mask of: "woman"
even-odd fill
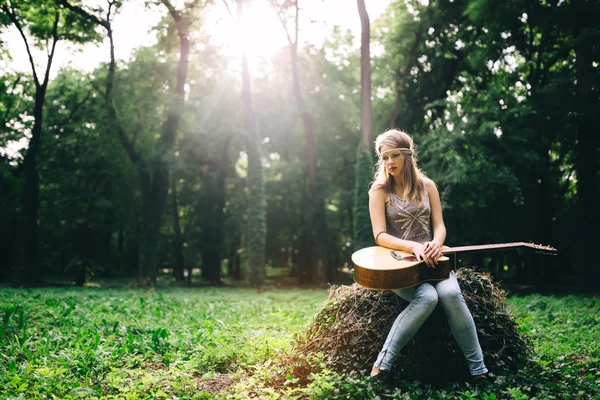
[[[426,177],[418,168],[413,140],[407,133],[397,130],[389,130],[379,135],[376,140],[376,149],[379,159],[375,180],[369,192],[369,207],[374,237],[377,245],[412,253],[430,267],[435,269],[446,235],[446,229],[443,221],[440,197],[434,182]],[[410,288],[396,290],[392,291],[410,303],[397,317],[371,371],[371,376],[389,386],[390,371],[401,350],[414,335],[439,303],[447,316],[451,329],[465,356],[472,376],[477,380],[484,378],[488,371],[485,366],[473,319],[462,295],[455,274],[451,271],[449,279],[431,283],[426,282]]]

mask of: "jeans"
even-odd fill
[[[426,282],[410,288],[393,290],[395,294],[410,302],[406,308],[398,315],[389,333],[382,350],[378,355],[375,365],[382,370],[390,370],[401,350],[416,333],[435,308],[439,301],[448,319],[451,330],[462,350],[472,375],[479,375],[489,372],[484,364],[483,355],[472,316],[461,293],[455,274],[451,270],[449,279],[431,283]]]

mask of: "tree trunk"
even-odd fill
[[[238,233],[231,233],[235,236],[232,242],[232,247],[229,252],[228,263],[228,273],[231,278],[238,281],[242,279],[240,253],[239,249],[241,248],[240,237]]]
[[[392,129],[396,127],[396,123],[399,115],[402,103],[402,96],[404,95],[404,91],[406,87],[406,83],[415,58],[417,48],[422,39],[422,33],[423,27],[421,23],[417,32],[413,43],[409,52],[404,70],[399,78],[396,83],[397,84],[396,91],[396,100],[394,105],[394,109],[392,113],[392,117],[390,119],[389,128]]]
[[[203,234],[201,250],[202,260],[202,278],[208,281],[212,284],[221,284],[222,275],[221,270],[222,251],[224,239],[224,230],[225,216],[223,211],[225,207],[225,172],[223,166],[224,161],[222,160],[221,166],[215,175],[209,173],[207,178],[206,192],[208,209],[207,218],[203,225],[205,231]],[[229,140],[226,140],[225,149],[227,148]]]
[[[187,75],[189,59],[189,40],[187,32],[176,15],[173,16],[178,33],[180,46],[179,53],[180,57],[178,67],[176,85],[172,103],[170,105],[167,119],[163,125],[163,132],[156,145],[155,155],[151,160],[151,191],[143,191],[143,230],[140,243],[140,255],[139,282],[140,286],[154,285],[157,276],[156,263],[157,249],[162,218],[165,208],[169,185],[170,164],[173,157],[173,149],[177,131],[185,101],[185,86]]]
[[[182,235],[180,222],[176,181],[174,177],[171,178],[172,214],[172,219],[174,235],[173,251],[174,257],[174,263],[173,274],[177,281],[181,281],[185,280],[184,273],[183,235]],[[191,281],[191,275],[187,278]]]
[[[138,255],[139,259],[138,270],[138,287],[150,287],[155,285],[157,276],[157,252],[159,240],[159,233],[162,220],[162,211],[158,197],[161,194],[155,194],[150,184],[146,179],[146,183],[142,185],[142,217],[140,223],[140,229],[138,239]]]
[[[19,226],[20,215],[16,210],[16,204],[20,199],[13,200],[14,193],[12,189],[5,186],[0,182],[0,190],[3,190],[3,194],[10,196],[5,199],[8,200],[8,208],[6,202],[2,202],[2,209],[7,210],[6,217],[2,219],[7,223],[0,227],[0,236],[2,239],[2,243],[0,243],[0,253],[5,255],[1,264],[0,262],[0,281],[11,279],[18,273],[15,271],[19,265],[19,256],[17,253],[20,249],[17,235],[14,234],[14,227]]]
[[[188,71],[189,44],[188,29],[191,22],[167,0],[161,0],[173,19],[175,29],[179,38],[179,61],[177,73],[175,92],[169,110],[167,118],[162,127],[162,133],[157,143],[152,157],[149,162],[141,162],[137,153],[119,123],[113,100],[112,93],[116,68],[113,33],[110,19],[111,9],[114,4],[109,2],[109,9],[106,20],[102,20],[88,13],[80,7],[70,5],[66,0],[60,0],[61,4],[95,22],[106,29],[110,45],[110,59],[105,96],[108,114],[108,120],[109,130],[117,132],[120,140],[130,159],[137,167],[141,185],[142,197],[142,212],[141,231],[139,237],[139,275],[138,279],[141,286],[154,285],[157,276],[156,263],[157,249],[162,218],[165,208],[169,185],[169,171],[175,139],[181,115],[185,101],[185,94],[184,90]]]
[[[302,121],[305,134],[306,148],[306,157],[309,193],[310,193],[310,209],[306,213],[308,217],[308,228],[305,232],[308,237],[309,246],[307,246],[308,253],[303,258],[303,262],[298,271],[307,283],[317,283],[322,284],[330,274],[325,271],[328,266],[326,259],[327,247],[327,224],[324,206],[324,199],[319,193],[316,173],[317,161],[317,149],[315,144],[313,119],[308,110],[301,89],[298,61],[298,55],[299,5],[297,0],[294,4],[295,8],[295,22],[294,41],[288,34],[288,43],[290,55],[292,78],[292,86],[296,107]]]
[[[261,159],[260,138],[252,105],[252,98],[250,84],[250,75],[248,69],[246,52],[242,52],[242,98],[243,104],[244,126],[247,134],[248,182],[247,238],[249,273],[249,283],[258,289],[262,286],[265,276],[265,257],[266,227],[266,203],[264,191],[264,180]],[[243,8],[244,0],[237,0],[237,9],[239,18],[243,17]]]
[[[594,262],[595,246],[590,245],[586,239],[600,231],[600,212],[599,197],[600,193],[598,173],[599,163],[598,117],[597,113],[599,100],[596,92],[592,97],[593,77],[592,55],[594,43],[592,37],[585,37],[585,29],[594,26],[590,20],[593,12],[583,17],[584,24],[580,25],[575,39],[576,67],[578,109],[576,122],[577,126],[577,142],[575,163],[577,179],[577,206],[580,224],[579,231],[582,239],[575,242],[575,250],[579,256],[576,262],[579,270],[583,275],[586,283],[592,285],[597,274],[596,267]]]
[[[16,285],[27,285],[39,280],[39,273],[38,269],[39,257],[39,228],[38,221],[39,199],[39,176],[37,166],[37,159],[40,147],[43,118],[43,107],[46,90],[46,84],[37,86],[36,87],[34,114],[35,119],[28,148],[23,163],[23,186],[21,196],[21,230],[22,252],[21,256],[22,264],[17,274],[15,281]]]
[[[120,271],[124,270],[127,264],[127,262],[126,264],[127,258],[126,254],[124,250],[124,231],[122,227],[120,227],[117,236],[117,263],[116,263],[119,270]]]
[[[364,0],[357,0],[358,7],[361,24],[361,113],[361,141],[365,150],[371,153],[372,127],[372,115],[371,92],[370,38],[370,23]]]
[[[539,220],[538,227],[540,230],[536,240],[541,244],[548,245],[553,242],[553,223],[555,211],[553,196],[551,189],[550,164],[550,145],[546,149],[543,153],[544,167],[540,170],[541,178],[538,187],[539,196],[538,194]],[[536,257],[536,264],[540,266],[538,268],[540,280],[546,284],[552,284],[556,283],[560,273],[555,257]]]
[[[16,270],[13,283],[17,286],[26,285],[40,281],[38,266],[39,262],[39,227],[38,222],[39,200],[39,176],[37,166],[37,160],[41,146],[41,138],[43,123],[43,109],[50,72],[57,43],[59,39],[58,34],[59,13],[55,12],[51,38],[51,47],[47,57],[47,63],[43,81],[39,80],[27,39],[15,13],[4,4],[2,10],[17,29],[24,41],[27,50],[35,84],[34,123],[29,143],[22,166],[23,176],[23,185],[21,195],[20,235],[21,243],[21,267]]]
[[[214,284],[221,284],[222,272],[221,273],[222,250],[224,246],[225,234],[225,215],[224,210],[226,205],[225,198],[225,181],[229,165],[229,159],[228,152],[232,137],[231,135],[224,138],[222,151],[215,177],[211,180],[212,184],[209,185],[209,191],[212,195],[208,201],[210,209],[208,226],[210,231],[209,235],[205,235],[203,242],[207,245],[202,252],[203,265],[202,272],[202,277],[210,282]],[[206,260],[211,264],[204,264]],[[211,265],[206,269],[204,265]],[[237,257],[239,265],[239,254]]]
[[[372,132],[371,80],[370,51],[370,23],[364,0],[357,0],[359,14],[361,21],[361,138],[357,150],[354,202],[353,221],[354,239],[353,248],[358,249],[370,245],[373,241],[368,205],[368,186],[373,177],[371,148]]]

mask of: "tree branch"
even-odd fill
[[[407,63],[400,79],[397,83],[396,94],[396,99],[393,112],[389,124],[389,128],[392,129],[395,127],[395,123],[400,111],[401,102],[402,100],[401,98],[405,88],[408,76],[410,72],[412,65],[414,61],[416,50],[421,40],[422,36],[422,32],[423,24],[421,24],[417,32],[413,43],[410,50],[409,55],[407,59]]]
[[[30,49],[27,39],[21,26],[15,14],[6,5],[2,5],[2,9],[8,16],[11,21],[15,26],[19,32],[24,41],[32,69],[34,80],[36,86],[40,86],[39,80],[36,72],[35,65]]]
[[[110,20],[111,16],[112,6],[114,5],[114,1],[112,1],[108,0],[108,8],[106,17],[106,21],[109,26],[110,24]]]
[[[298,42],[299,24],[299,6],[298,1],[300,0],[294,0],[295,8],[295,37],[294,42],[296,47],[298,46]]]
[[[117,132],[120,141],[132,163],[136,164],[139,159],[139,156],[136,151],[132,143],[128,138],[123,130],[121,125],[117,116],[116,108],[112,102],[113,101],[107,101],[108,112],[109,116],[109,126],[112,126]],[[140,168],[137,169],[141,172]]]
[[[167,8],[169,12],[177,24],[181,21],[181,15],[173,6],[170,2],[169,0],[161,0],[161,1]]]
[[[281,8],[276,0],[270,0],[271,4],[273,8],[274,8],[276,12],[281,25],[285,32],[289,45],[291,46],[295,43],[297,43],[297,35],[296,37],[296,41],[294,42],[291,37],[288,30],[287,25],[283,16],[282,7]],[[296,28],[297,26],[297,19],[296,21]],[[297,2],[296,4],[296,9],[297,7]]]
[[[106,99],[106,94],[95,82],[92,77],[88,74],[88,77],[90,85],[105,99]]]
[[[55,15],[55,20],[53,26],[52,35],[53,41],[50,54],[48,56],[48,60],[44,78],[43,87],[47,86],[49,80],[49,76],[52,63],[55,51],[56,45],[59,39],[58,36],[58,24],[60,17],[59,11]]]
[[[233,18],[233,15],[228,3],[227,4],[227,0],[223,0],[223,2],[230,17]]]
[[[534,45],[534,31],[533,33],[534,26],[532,20],[534,13],[533,6],[530,2],[529,7],[529,11],[527,15],[528,36],[528,43],[526,43],[527,55],[529,60],[531,61],[529,65],[529,75],[530,77],[534,74],[532,63],[533,63]]]
[[[95,89],[91,89],[82,101],[78,102],[72,109],[71,112],[68,117],[64,118],[63,120],[59,122],[59,125],[64,125],[70,122],[76,113],[79,109],[90,97],[94,90]]]
[[[539,78],[543,55],[545,54],[545,48],[548,41],[548,35],[543,33],[541,41],[538,47],[537,48],[537,55],[536,59],[535,68],[533,72],[533,76],[531,80],[533,82],[537,82],[538,78]]]
[[[107,31],[110,43],[110,56],[109,71],[106,82],[106,88],[103,95],[106,104],[108,116],[109,128],[116,130],[120,141],[130,159],[134,164],[139,160],[139,156],[135,150],[134,146],[125,133],[118,119],[117,112],[112,95],[113,84],[115,72],[115,67],[114,44],[112,34],[112,29],[110,21],[111,11],[114,2],[108,1],[109,7],[107,14],[107,19],[103,20],[97,17],[80,7],[72,5],[66,0],[58,0],[60,4],[88,19],[104,27]],[[92,82],[92,86],[101,93],[101,92]],[[141,169],[138,168],[143,176]]]
[[[70,10],[86,18],[91,20],[97,24],[102,26],[107,29],[109,29],[109,25],[108,18],[106,21],[99,18],[89,12],[81,7],[74,5],[70,4],[67,0],[58,0],[58,3],[64,6]],[[109,1],[109,16],[110,14],[110,8],[113,3]]]

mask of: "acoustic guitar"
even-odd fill
[[[366,288],[383,290],[408,288],[426,281],[437,281],[448,279],[450,270],[457,269],[457,253],[495,250],[524,247],[533,249],[541,253],[554,255],[558,251],[553,247],[522,242],[454,247],[442,247],[442,256],[438,258],[438,264],[433,268],[429,267],[424,261],[419,261],[414,254],[378,246],[364,248],[353,253],[352,260],[355,266],[354,279],[357,283]]]

